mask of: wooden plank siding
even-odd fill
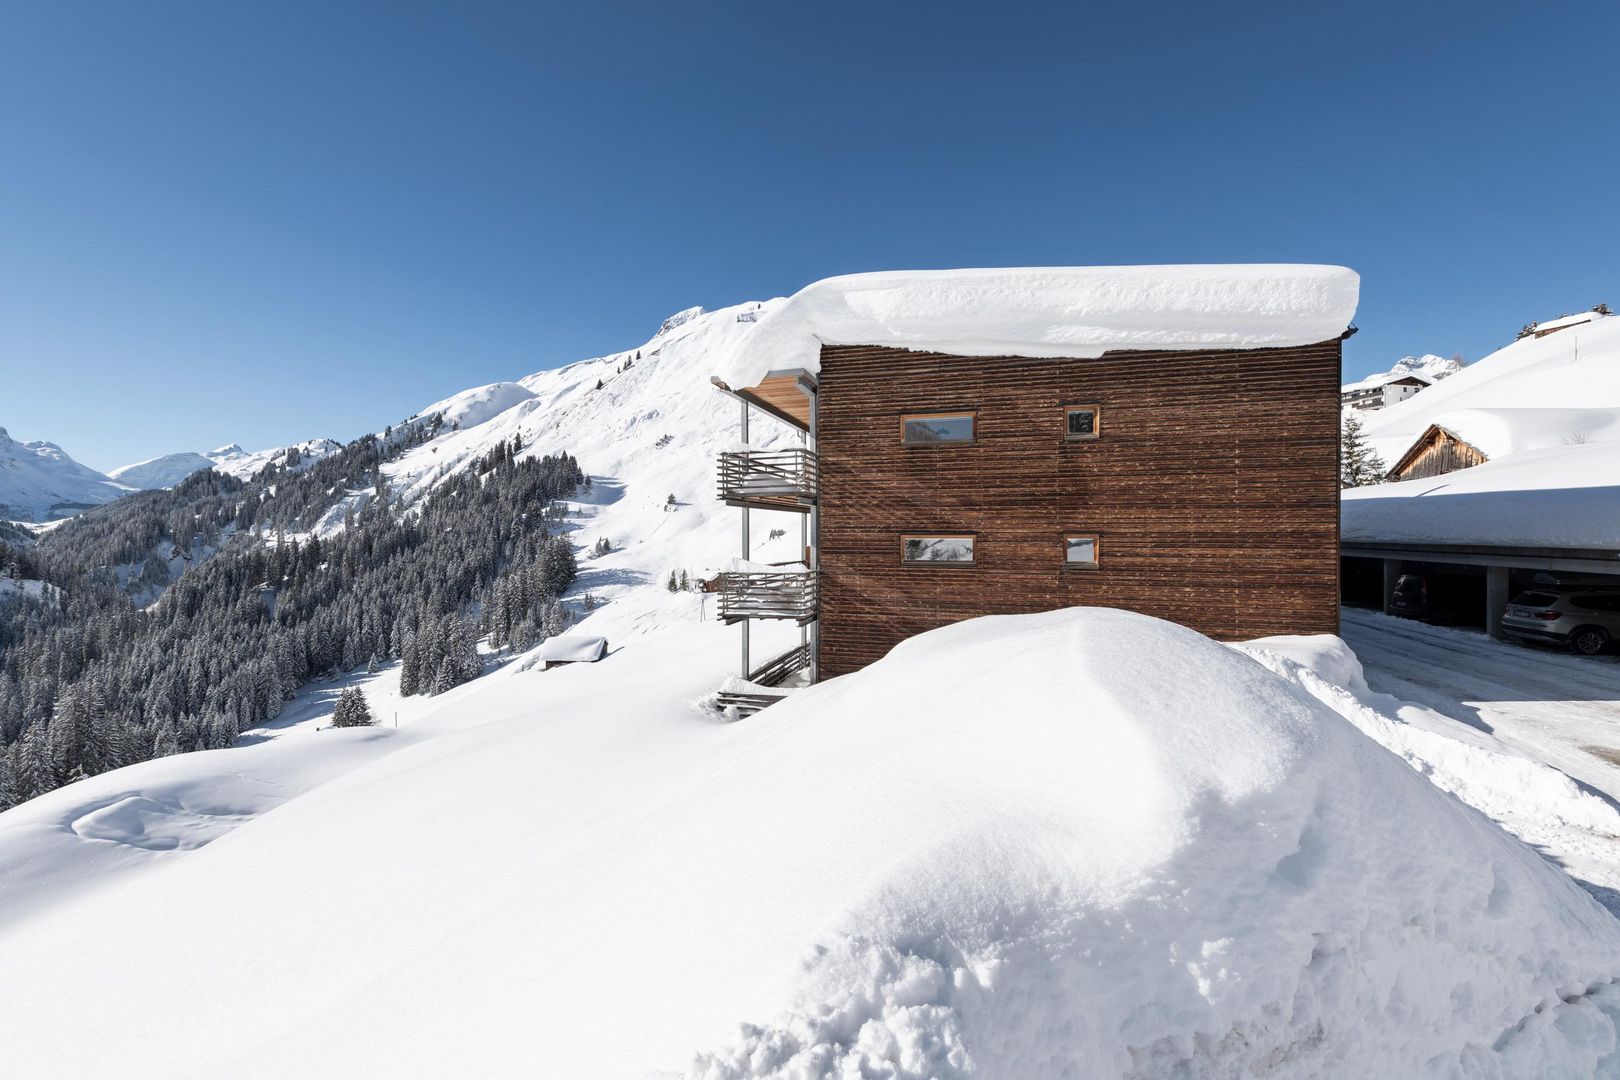
[[[1483,464],[1488,459],[1483,452],[1446,429],[1431,424],[1387,474],[1387,479],[1391,481],[1428,478]]]
[[[969,617],[1086,605],[1123,607],[1174,620],[1224,640],[1283,633],[1338,632],[1338,486],[1340,341],[1301,347],[1249,351],[1117,352],[1093,359],[971,358],[866,346],[823,347],[816,418],[822,477],[818,554],[822,577],[820,672],[828,677],[859,669],[909,636]],[[896,430],[901,413],[974,411],[979,425],[972,444],[901,446]],[[902,565],[899,538],[907,534],[974,534],[973,565]],[[1097,405],[1105,419],[1099,439],[1066,439],[1063,406]],[[1065,568],[1063,538],[1070,534],[1097,534],[1101,560],[1095,568]]]

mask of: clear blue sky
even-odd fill
[[[885,268],[1208,261],[1324,261],[1357,268],[1364,288],[1346,373],[1355,377],[1414,351],[1481,357],[1530,320],[1620,299],[1619,4],[763,4],[59,3],[42,0],[0,7],[0,424],[20,438],[49,438],[95,468],[237,440],[251,449],[317,436],[349,439],[460,389],[640,343],[670,311],[785,294],[828,274]]]

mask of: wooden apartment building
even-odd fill
[[[822,345],[818,370],[775,371],[752,387],[725,387],[747,412],[758,408],[801,429],[803,443],[788,450],[734,452],[721,458],[720,495],[738,507],[797,510],[805,521],[806,565],[722,574],[721,615],[744,625],[744,697],[768,698],[761,686],[803,667],[814,679],[842,675],[874,662],[907,637],[970,617],[1084,605],[1119,607],[1173,620],[1220,639],[1338,631],[1338,477],[1341,336],[1310,344],[1275,348],[1106,351],[1095,357],[966,356],[872,345]],[[802,649],[756,669],[747,654],[747,621],[757,617],[792,618],[804,626]]]

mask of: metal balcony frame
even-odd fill
[[[718,575],[719,616],[724,623],[731,624],[750,619],[787,619],[804,626],[816,619],[819,607],[819,574],[813,570],[797,570],[770,573],[754,571],[725,571]]]
[[[819,492],[819,457],[814,450],[802,445],[782,449],[730,451],[719,454],[717,477],[719,499],[735,507],[810,513],[816,504]]]

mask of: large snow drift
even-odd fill
[[[704,1063],[704,1076],[997,1076],[1042,1077],[1589,1075],[1614,1068],[1620,927],[1565,876],[1495,826],[1446,796],[1302,691],[1191,631],[1125,612],[1073,609],[961,623],[902,644],[884,662],[761,714],[776,757],[799,764],[797,782],[770,797],[796,826],[826,818],[851,847],[827,853],[829,868],[871,882],[804,967],[795,1008]],[[846,741],[862,743],[861,761],[839,763]],[[854,838],[867,829],[889,843]]]
[[[641,1077],[659,1069],[705,1077],[1358,1077],[1615,1075],[1620,926],[1556,868],[1389,754],[1295,684],[1194,632],[1123,611],[1073,610],[966,622],[913,639],[864,672],[809,689],[742,724],[716,725],[685,705],[731,657],[713,622],[631,642],[607,661],[545,673],[508,669],[439,698],[391,752],[261,814],[233,794],[234,828],[199,847],[164,817],[174,850],[130,849],[164,806],[198,813],[200,790],[232,754],[248,775],[271,774],[265,746],[188,757],[197,779],[136,807],[116,772],[53,792],[50,818],[75,823],[53,855],[28,831],[35,859],[112,843],[144,869],[103,862],[106,884],[0,927],[0,1014],[8,1019],[8,1076],[234,1077],[499,1075]]]
[[[760,317],[753,331],[717,358],[713,374],[732,387],[753,386],[771,370],[802,368],[816,372],[822,344],[877,345],[985,356],[1095,357],[1111,349],[1232,349],[1303,345],[1339,337],[1350,323],[1358,300],[1359,276],[1344,267],[1294,264],[1012,268],[880,272],[841,276],[815,282]]]

